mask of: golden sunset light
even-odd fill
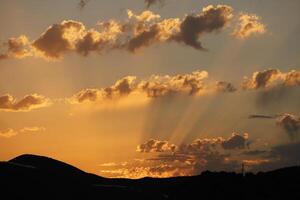
[[[283,1],[257,0],[139,0],[110,1],[106,0],[70,0],[66,1],[52,0],[0,0],[0,22],[2,29],[0,36],[0,160],[7,161],[24,154],[40,155],[63,161],[84,171],[101,177],[138,179],[145,177],[165,178],[183,176],[195,176],[207,171],[244,173],[244,169],[250,173],[264,172],[281,168],[299,165],[300,135],[300,58],[299,54],[300,28],[300,3],[296,0]]]

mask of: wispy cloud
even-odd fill
[[[44,127],[32,126],[34,127],[25,127],[21,129],[17,130],[10,128],[2,130],[0,130],[0,137],[6,138],[10,138],[19,134],[20,133],[35,133],[42,132],[46,130],[46,128]]]

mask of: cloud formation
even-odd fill
[[[14,130],[9,128],[9,129],[4,130],[0,130],[0,137],[9,138],[14,136],[18,134],[18,132]]]
[[[243,134],[245,135],[240,135],[236,133],[233,133],[231,137],[226,140],[222,142],[222,146],[223,148],[228,150],[233,149],[240,149],[249,148],[250,142],[246,140],[248,140],[248,134],[246,133]]]
[[[199,12],[188,14],[181,18],[168,18],[164,19],[159,15],[152,12],[153,11],[146,10],[138,14],[133,13],[131,10],[127,10],[128,19],[122,21],[118,21],[113,19],[98,22],[96,26],[92,28],[87,28],[82,22],[71,20],[64,20],[60,23],[54,24],[50,26],[37,38],[30,42],[27,37],[23,35],[17,38],[11,38],[5,43],[7,47],[6,52],[0,54],[0,59],[11,58],[21,58],[31,56],[38,57],[42,57],[48,60],[53,60],[62,59],[68,53],[75,52],[83,56],[87,56],[93,52],[99,53],[108,52],[114,50],[123,50],[131,52],[135,52],[143,48],[157,44],[164,43],[174,42],[189,46],[199,50],[204,50],[200,40],[203,35],[213,33],[217,33],[229,26],[234,16],[233,7],[226,5],[208,5]],[[255,15],[244,15],[240,17],[242,24],[239,31],[236,30],[235,35],[241,35],[245,38],[255,33],[262,33],[261,28],[257,28],[263,26]],[[80,1],[80,5],[85,6],[88,1]],[[148,1],[148,6],[159,1]]]
[[[153,5],[157,4],[164,5],[162,4],[166,1],[164,0],[144,0],[146,4],[147,9],[148,8],[152,6]]]
[[[249,115],[248,118],[251,119],[256,119],[254,118],[263,119],[272,119],[276,117],[277,116],[267,115],[253,114],[254,115]]]
[[[137,152],[153,154],[153,157],[132,162],[127,162],[126,166],[119,164],[107,169],[101,170],[101,174],[112,177],[121,177],[138,178],[147,176],[156,177],[187,176],[196,175],[205,170],[225,170],[234,171],[239,168],[243,158],[237,158],[246,147],[248,140],[248,135],[242,135],[235,133],[230,137],[226,139],[221,137],[213,138],[206,138],[196,139],[188,144],[183,144],[177,145],[169,143],[171,142],[151,139],[142,144],[137,147]]]
[[[147,79],[138,80],[136,76],[127,76],[117,81],[111,86],[106,88],[94,89],[85,89],[80,91],[68,100],[69,103],[74,104],[88,102],[95,102],[105,100],[110,100],[119,99],[127,96],[133,93],[141,94],[149,98],[155,98],[178,95],[197,96],[221,92],[232,92],[236,91],[235,87],[230,83],[221,81],[211,84],[207,81],[205,81],[208,77],[208,73],[205,71],[196,71],[187,74],[169,75],[152,75]]]
[[[256,89],[267,88],[265,89],[273,88],[277,86],[288,86],[288,87],[300,85],[300,71],[292,70],[286,73],[279,71],[281,70],[275,69],[266,69],[268,70],[254,72],[251,78],[245,78],[242,84],[242,88],[247,90]]]
[[[178,154],[191,154],[198,153],[204,151],[210,151],[218,149],[216,148],[221,148],[224,150],[237,150],[242,149],[249,148],[250,143],[248,134],[244,132],[244,136],[237,133],[232,133],[232,136],[226,139],[222,137],[212,138],[204,138],[195,140],[189,144],[183,144],[179,145],[171,144],[167,141],[163,141],[151,139],[140,145],[138,145],[137,150],[139,152],[149,153],[152,152],[172,152]]]
[[[155,97],[168,96],[180,93],[182,94],[195,95],[199,93],[202,89],[204,90],[206,86],[205,85],[203,81],[208,77],[208,73],[205,71],[194,71],[193,73],[172,76],[166,75],[167,76],[152,75],[148,80],[142,81],[138,84],[138,88],[139,88],[144,92],[146,93],[148,97],[157,98]]]
[[[246,39],[254,35],[261,35],[266,33],[267,32],[266,27],[260,20],[262,19],[258,16],[254,14],[241,13],[239,16],[238,20],[239,22],[237,26],[234,30],[232,34],[237,38],[242,39]]]
[[[217,81],[216,84],[216,90],[222,92],[233,92],[237,91],[237,90],[233,84],[228,82],[222,81]]]
[[[34,126],[32,127],[25,127],[19,130],[16,130],[9,128],[10,129],[0,130],[0,139],[1,137],[6,138],[10,138],[19,134],[20,133],[32,133],[41,132],[47,130],[43,127]]]
[[[127,76],[115,82],[115,84],[111,86],[106,88],[96,89],[85,89],[80,91],[68,100],[70,104],[74,104],[88,102],[94,102],[103,100],[116,99],[129,95],[132,91],[136,89],[135,82],[136,77],[134,76]]]
[[[299,138],[300,130],[300,118],[295,116],[291,114],[285,113],[277,119],[277,124],[281,127],[287,132],[289,136],[292,141],[297,140],[295,139]]]
[[[90,0],[80,0],[78,4],[78,5],[81,10],[84,9],[84,8],[88,3]]]
[[[140,152],[148,153],[151,152],[159,152],[174,151],[175,146],[176,145],[170,144],[166,141],[161,141],[153,139],[151,139],[146,142],[142,144],[137,146],[137,151]]]
[[[0,110],[7,111],[20,112],[18,111],[24,112],[40,108],[49,106],[51,103],[50,99],[47,98],[41,95],[35,94],[27,95],[23,97],[24,98],[18,100],[8,94],[5,95],[1,96],[0,97]]]
[[[180,31],[172,37],[172,40],[183,43],[196,49],[204,49],[199,39],[200,36],[206,33],[216,32],[224,28],[233,17],[233,8],[229,6],[225,5],[221,5],[215,6],[210,5],[203,8],[202,12],[198,14],[188,15],[184,18],[180,25]]]
[[[15,37],[9,38],[7,42],[3,43],[4,46],[8,48],[7,49],[6,52],[0,54],[0,61],[1,59],[12,58],[22,58],[30,56],[32,56],[31,47],[28,38],[24,35],[22,35],[16,38]]]

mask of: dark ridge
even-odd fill
[[[45,170],[51,172],[56,172],[70,174],[81,174],[85,173],[85,172],[73,166],[63,162],[48,157],[36,155],[28,154],[24,154],[10,160],[8,162],[27,166],[31,166],[36,168],[40,170]]]
[[[136,180],[126,179],[113,179],[100,177],[96,175],[87,173],[77,168],[63,162],[42,156],[30,155],[23,155],[6,162],[0,162],[0,197],[6,197],[0,199],[28,199],[32,200],[79,199],[87,200],[92,199],[133,199],[154,200],[169,199],[173,200],[198,198],[196,199],[217,199],[243,200],[278,199],[300,199],[300,167],[289,167],[267,172],[261,172],[257,174],[248,173],[244,176],[240,174],[232,172],[213,172],[207,171],[197,176],[182,177],[162,178],[150,178],[148,177]]]

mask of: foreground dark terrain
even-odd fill
[[[300,167],[290,167],[264,173],[252,174],[247,174],[244,178],[241,174],[221,172],[205,172],[198,176],[190,177],[182,177],[161,179],[151,178],[145,178],[137,180],[123,179],[108,179],[84,172],[68,164],[46,157],[31,155],[23,155],[6,162],[0,162],[0,199],[104,199],[112,199],[116,198],[129,199],[152,199],[156,200],[163,199],[263,199],[300,199]]]

